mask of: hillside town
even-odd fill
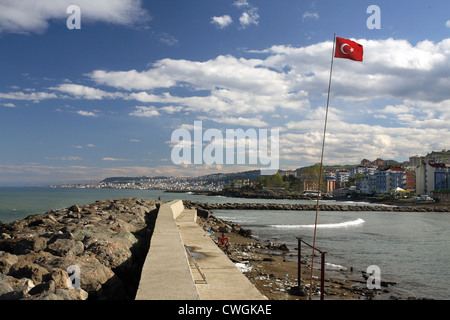
[[[450,199],[450,150],[444,150],[440,152],[432,152],[425,156],[411,156],[408,161],[401,163],[391,160],[384,160],[380,158],[373,160],[363,159],[358,165],[334,166],[323,166],[322,184],[320,192],[330,197],[339,198],[357,194],[362,196],[383,195],[394,196],[400,198],[409,198],[413,197],[418,200],[429,200],[434,199],[445,202]],[[298,168],[294,170],[280,170],[276,175],[280,182],[276,184],[267,184],[257,170],[253,171],[231,174],[217,174],[198,177],[132,177],[108,178],[100,182],[83,184],[52,186],[60,188],[99,188],[120,189],[163,190],[174,192],[219,192],[225,189],[276,189],[310,195],[318,194],[318,164],[314,166]]]
[[[409,161],[402,164],[393,164],[388,161],[378,158],[373,161],[363,159],[359,165],[348,168],[324,172],[326,188],[320,188],[329,195],[335,197],[342,197],[348,194],[355,193],[365,195],[386,194],[390,195],[394,194],[398,197],[414,197],[429,201],[431,197],[436,198],[448,199],[450,190],[450,151],[444,151],[439,153],[432,153],[426,156],[413,156],[409,158]],[[289,170],[280,172],[281,176],[294,176],[302,181],[304,190],[317,190],[317,179],[312,180],[310,176],[306,175],[300,170]]]

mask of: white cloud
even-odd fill
[[[23,92],[11,92],[7,93],[0,93],[0,99],[20,100],[33,101],[37,102],[42,100],[49,99],[53,99],[58,97],[57,95],[53,93],[41,92],[33,92],[29,93]]]
[[[101,159],[104,161],[132,161],[129,159],[115,158],[111,157],[105,157]]]
[[[247,127],[266,127],[270,125],[268,123],[261,120],[261,117],[252,118],[236,117],[222,117],[218,118],[214,118],[208,119],[215,122],[228,124]]]
[[[164,106],[166,107],[161,107],[160,110],[166,112],[164,113],[173,114],[180,112],[183,108],[180,106]]]
[[[233,3],[233,7],[234,6],[243,11],[239,19],[240,24],[242,29],[244,29],[250,25],[255,24],[253,25],[258,25],[259,23],[259,19],[260,17],[258,13],[258,8],[249,3],[247,0],[238,0]]]
[[[79,157],[73,156],[62,156],[60,157],[46,157],[45,159],[49,160],[64,161],[82,161],[83,159]]]
[[[234,2],[233,5],[239,8],[247,7],[251,6],[250,5],[247,0],[238,0]]]
[[[5,106],[3,107],[13,108],[17,107],[12,103],[5,103],[1,105]]]
[[[139,101],[129,115],[141,117],[159,117],[180,113],[221,123],[254,127],[280,127],[282,131],[280,145],[283,160],[316,163],[320,158],[320,147],[323,128],[325,95],[328,86],[330,55],[333,41],[326,41],[302,47],[275,46],[259,51],[251,51],[252,58],[225,55],[202,61],[163,59],[155,62],[143,70],[105,71],[96,69],[88,75],[96,85],[105,85],[113,89],[107,91],[82,85],[62,84],[52,89],[58,92],[52,93],[31,91],[0,93],[0,99],[33,100],[74,97],[80,99],[119,99]],[[416,44],[394,39],[376,40],[354,39],[365,47],[364,62],[360,63],[336,58],[334,66],[330,112],[326,149],[327,162],[359,162],[361,158],[378,157],[392,158],[420,153],[424,150],[448,149],[450,114],[450,100],[448,96],[450,65],[450,38],[439,42],[423,41]]]
[[[172,47],[176,46],[179,42],[180,41],[173,36],[165,32],[163,32],[158,34],[157,33],[157,38],[160,42]]]
[[[228,15],[224,15],[222,16],[215,16],[211,18],[211,23],[215,24],[221,29],[223,29],[230,25],[233,22],[232,18]]]
[[[302,17],[302,21],[309,20],[307,19],[314,20],[318,20],[319,18],[319,14],[316,12],[312,12],[308,11],[304,13]]]
[[[123,97],[123,94],[117,92],[115,93],[110,93],[99,89],[77,84],[61,84],[58,86],[49,88],[50,90],[54,90],[72,95],[73,96],[78,99],[99,100],[106,98],[112,98]]]
[[[208,90],[210,95],[173,96],[169,91],[158,95],[144,91],[128,93],[127,99],[133,99],[141,102],[166,104],[171,105],[160,110],[169,113],[177,112],[182,110],[196,112],[222,112],[229,114],[256,113],[260,111],[273,111],[276,107],[287,108],[301,108],[307,105],[307,93],[292,86],[285,74],[263,67],[265,60],[237,58],[230,56],[218,56],[217,58],[201,62],[196,61],[165,59],[156,62],[148,70],[140,72],[135,70],[115,72],[95,71],[91,73],[92,80],[100,84],[112,86],[119,89],[136,90],[149,90],[157,88],[170,89],[182,86],[189,88],[194,92]]]
[[[90,111],[86,111],[80,110],[75,112],[77,113],[77,114],[82,116],[89,117],[95,117],[99,116],[95,113]]]
[[[150,19],[150,15],[141,6],[142,0],[98,0],[94,1],[88,0],[60,0],[56,1],[52,0],[22,0],[18,1],[6,0],[0,0],[0,33],[43,33],[48,27],[51,20],[61,20],[61,27],[65,27],[65,21],[69,16],[66,11],[68,6],[73,5],[78,5],[81,9],[82,24],[92,22],[100,22],[127,26],[143,24]]]
[[[448,20],[447,22],[446,20],[445,26],[448,28],[450,28],[450,20]]]
[[[136,110],[130,113],[129,115],[133,116],[142,117],[151,117],[160,116],[160,114],[156,108],[152,106],[151,107],[139,106],[135,106]]]
[[[259,15],[257,12],[257,8],[252,7],[250,10],[243,12],[240,18],[239,19],[241,26],[244,28],[248,27],[250,25],[258,25],[260,16]]]
[[[155,67],[145,72],[139,72],[135,70],[125,71],[111,71],[109,72],[101,70],[96,70],[87,75],[98,84],[104,84],[118,88],[129,90],[137,89],[144,90],[156,88],[172,87],[177,83],[162,71],[159,66],[155,64]]]

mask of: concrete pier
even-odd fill
[[[160,207],[149,249],[142,271],[140,283],[136,296],[136,300],[266,300],[267,298],[261,294],[239,269],[234,265],[205,231],[196,222],[196,210],[185,210],[181,200],[176,200],[165,204]],[[186,246],[194,257],[195,262],[190,259],[186,251]],[[202,281],[204,276],[207,281]]]

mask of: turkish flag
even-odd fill
[[[336,37],[336,41],[335,58],[343,58],[352,60],[357,61],[363,61],[363,46],[351,40]]]

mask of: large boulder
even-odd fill
[[[80,241],[69,239],[57,239],[57,240],[47,246],[47,251],[55,255],[63,257],[72,255],[76,256],[82,254],[84,250],[84,244]]]
[[[19,279],[24,278],[31,279],[35,284],[39,284],[43,282],[46,278],[49,273],[47,269],[39,265],[32,262],[21,259],[13,265],[11,267],[9,271],[8,275]]]
[[[27,279],[17,279],[13,277],[0,273],[0,300],[15,300],[24,298],[28,293],[34,286],[34,284],[31,280]]]
[[[16,255],[8,253],[9,252],[0,251],[0,273],[7,274],[8,274],[11,267],[13,265],[18,262],[18,258]]]

